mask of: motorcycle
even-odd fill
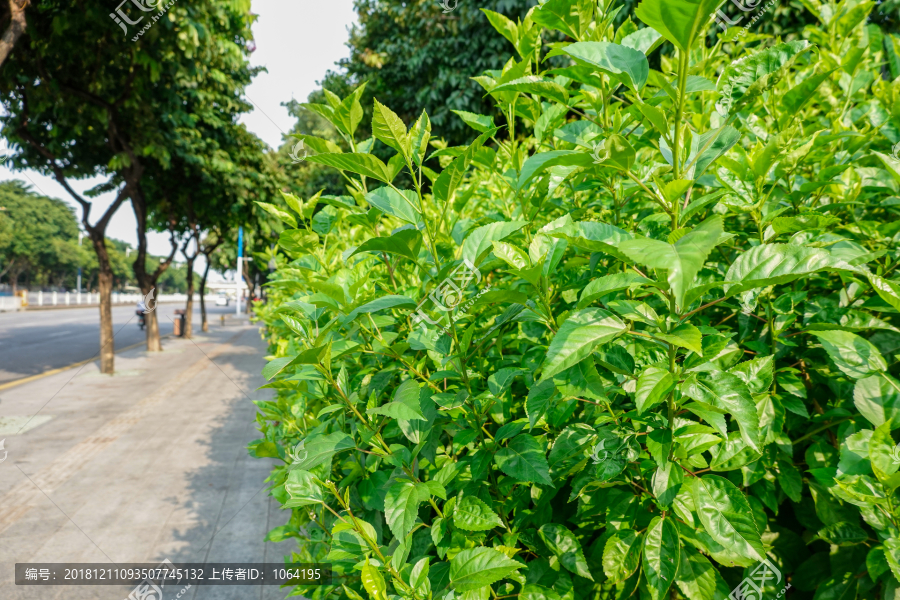
[[[146,318],[144,312],[140,310],[136,310],[136,314],[138,318],[138,324],[141,330],[144,330],[146,323]]]

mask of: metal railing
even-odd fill
[[[31,308],[93,306],[99,306],[99,293],[93,292],[49,292],[38,291],[21,293],[16,296],[0,296],[0,312],[7,311],[16,311]],[[136,305],[141,298],[142,294],[112,292],[112,305]],[[157,299],[157,303],[167,303],[186,302],[188,294],[162,294]],[[214,302],[217,296],[208,294],[204,297],[207,302]],[[199,302],[199,294],[194,293],[194,300]]]

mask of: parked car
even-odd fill
[[[219,293],[216,299],[215,306],[229,306],[230,301],[227,294],[224,292],[219,292]]]

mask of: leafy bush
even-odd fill
[[[750,575],[770,599],[789,585],[798,598],[895,598],[900,584],[899,474],[894,430],[900,427],[898,253],[900,162],[900,81],[891,38],[865,22],[873,3],[848,1],[816,9],[822,26],[789,43],[732,28],[705,46],[714,1],[644,0],[635,12],[645,26],[610,27],[617,10],[585,1],[549,0],[518,24],[490,12],[488,17],[518,53],[502,69],[475,78],[506,116],[504,140],[489,117],[465,115],[478,137],[468,146],[449,147],[433,138],[426,113],[408,128],[388,107],[375,103],[371,140],[354,139],[363,112],[358,95],[333,96],[314,110],[332,123],[351,151],[308,138],[312,161],[341,170],[349,194],[296,198],[263,207],[285,224],[267,305],[258,307],[272,347],[264,372],[278,398],[258,404],[261,438],[250,445],[251,454],[284,460],[273,472],[271,493],[293,516],[267,539],[296,538],[300,547],[288,560],[334,563],[337,585],[293,589],[309,597],[451,599],[725,598]],[[646,60],[665,39],[678,49],[656,72]],[[541,48],[546,28],[577,41]],[[546,54],[569,59],[569,66],[542,71]],[[387,163],[370,154],[376,142],[396,152]],[[413,186],[401,190],[391,184],[404,169]],[[440,173],[421,166],[429,155],[440,159]]]

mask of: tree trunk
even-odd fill
[[[210,266],[209,259],[209,255],[206,256],[206,265],[200,284],[200,306],[201,310],[202,332],[208,332],[209,330],[205,301],[205,292],[207,279]]]
[[[188,258],[186,262],[187,290],[187,295],[185,321],[185,326],[184,337],[191,338],[193,334],[192,329],[192,321],[193,299],[194,288],[193,273],[193,268],[194,258]]]
[[[161,275],[171,263],[177,250],[177,244],[174,237],[174,232],[170,230],[170,241],[172,245],[172,249],[168,258],[158,266],[152,274],[147,273],[146,267],[147,249],[146,233],[147,229],[147,211],[145,201],[138,185],[134,183],[131,198],[133,208],[137,223],[138,244],[136,261],[132,265],[139,286],[145,296],[156,287],[156,283]],[[162,351],[158,318],[155,310],[146,315],[146,336],[148,352],[158,352]],[[161,290],[156,290],[156,297],[161,296]]]
[[[0,41],[0,66],[7,59],[17,41],[26,28],[25,9],[31,0],[8,0],[10,15],[10,22]]]
[[[112,314],[112,306],[111,299],[113,275],[105,243],[104,236],[95,232],[91,237],[98,260],[98,279],[100,314],[100,372],[104,374],[113,374],[115,354]]]

